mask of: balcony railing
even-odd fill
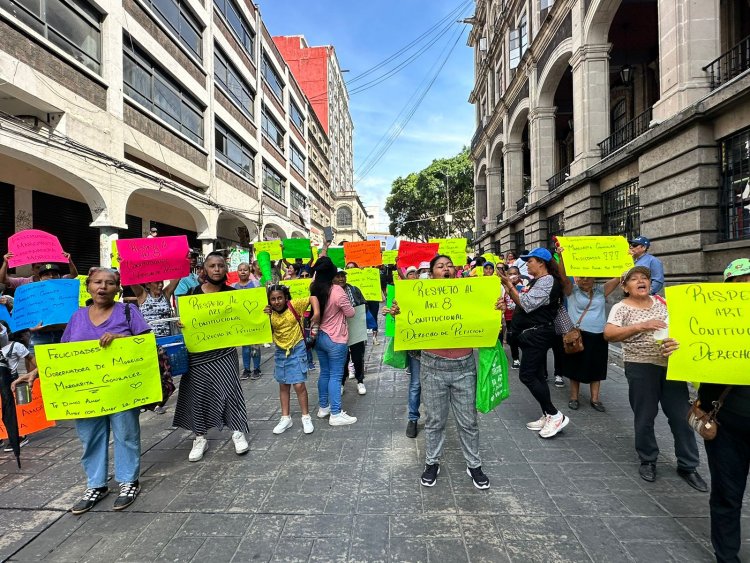
[[[480,123],[475,133],[472,138],[471,143],[471,150],[473,151],[477,146],[484,130],[484,125]]]
[[[517,201],[516,206],[516,210],[518,211],[522,211],[527,204],[528,202],[528,196],[525,195],[520,199]]]
[[[635,139],[648,130],[649,124],[652,118],[652,107],[648,109],[617,130],[606,139],[598,144],[601,151],[602,158],[606,157]]]
[[[704,71],[709,73],[711,84],[711,89],[715,89],[722,84],[727,82],[750,68],[750,35],[726,52],[703,68]]]
[[[568,164],[553,176],[547,180],[548,188],[550,192],[554,191],[568,179],[570,175],[570,164]]]

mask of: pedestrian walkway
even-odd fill
[[[249,455],[236,457],[228,431],[209,433],[210,448],[202,462],[187,462],[192,439],[187,431],[170,428],[174,398],[166,415],[142,414],[142,492],[135,504],[123,513],[112,512],[113,493],[89,513],[77,518],[66,511],[84,490],[85,480],[79,464],[80,446],[71,422],[33,436],[31,444],[23,449],[23,468],[18,471],[10,453],[0,465],[0,559],[15,561],[260,561],[407,561],[411,562],[592,561],[713,561],[709,545],[708,495],[695,492],[677,476],[670,433],[661,415],[656,427],[662,452],[656,483],[641,481],[632,442],[632,417],[627,400],[627,385],[620,369],[613,365],[601,395],[608,412],[600,414],[588,406],[588,395],[582,394],[580,411],[567,410],[567,389],[552,388],[554,400],[572,419],[564,434],[545,442],[523,424],[539,415],[528,392],[517,382],[517,371],[511,372],[511,397],[492,413],[480,416],[482,464],[493,485],[487,492],[475,489],[467,477],[454,426],[450,425],[438,483],[431,490],[418,485],[424,456],[422,428],[416,441],[405,437],[407,377],[403,371],[381,366],[382,344],[367,349],[366,396],[358,396],[354,379],[348,381],[343,399],[344,409],[359,419],[353,426],[333,428],[315,418],[315,433],[303,435],[296,400],[292,401],[294,426],[279,437],[271,433],[281,413],[268,350],[264,350],[263,379],[243,382],[251,426]],[[744,518],[744,558],[750,558],[750,518]],[[310,374],[310,405],[317,405],[317,372]],[[704,460],[699,471],[709,479]]]

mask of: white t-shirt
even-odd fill
[[[1,348],[0,350],[5,358],[7,359],[9,368],[12,373],[18,373],[18,366],[22,359],[26,358],[30,353],[28,349],[22,344],[18,342],[12,342],[9,344]]]

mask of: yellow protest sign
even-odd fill
[[[608,278],[619,277],[634,265],[632,257],[629,253],[628,241],[622,236],[585,236],[573,237],[557,236],[558,242],[564,251],[563,256],[566,272],[568,276]]]
[[[255,259],[257,260],[257,255],[261,252],[268,252],[270,255],[270,259],[274,261],[282,259],[282,255],[281,240],[272,240],[270,241],[261,241],[253,243]]]
[[[102,348],[97,340],[35,346],[35,351],[46,415],[49,420],[75,419],[101,416],[144,406],[162,400],[161,380],[155,338],[152,333],[142,335],[115,339],[107,348]]]
[[[449,256],[453,262],[454,266],[461,267],[466,263],[467,255],[467,242],[466,238],[450,238],[446,239],[429,239],[430,243],[439,243],[439,253]]]
[[[748,321],[750,317],[750,283],[703,283],[665,287],[665,291],[669,317],[669,336],[679,342],[681,347],[669,357],[667,378],[673,380],[740,385],[750,385],[750,345]]]
[[[119,253],[117,247],[117,240],[111,240],[111,268],[120,268]]]
[[[86,282],[87,276],[83,275],[79,275],[76,279],[78,279],[80,283],[79,290],[79,307],[85,307],[87,302],[91,297],[88,291],[86,286]],[[119,293],[114,296],[115,301],[120,301],[120,297]]]
[[[288,280],[280,282],[289,288],[292,299],[296,299],[305,298],[310,296],[310,285],[312,280],[309,278],[304,279]]]
[[[313,245],[311,249],[312,251],[312,255],[313,265],[318,259],[319,255],[319,251],[318,247],[314,246]]]
[[[202,352],[217,349],[265,343],[270,343],[272,340],[269,316],[262,312],[268,303],[266,289],[262,287],[239,290],[178,297],[178,305],[180,320],[184,327],[183,332],[186,346],[189,352]]]
[[[364,297],[368,301],[382,301],[382,294],[380,282],[380,274],[378,268],[352,268],[346,270],[348,283],[360,289]]]
[[[396,264],[398,254],[398,250],[387,250],[382,253],[382,260],[384,265],[392,265]]]
[[[438,349],[492,347],[496,345],[501,325],[501,312],[495,309],[495,305],[501,294],[501,283],[499,278],[493,277],[436,279],[420,280],[395,280],[395,298],[401,313],[395,317],[395,350]]]

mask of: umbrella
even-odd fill
[[[20,467],[20,443],[15,399],[11,390],[12,375],[7,365],[0,363],[0,408],[2,408],[2,421],[7,431],[9,443],[16,458],[19,469]]]

